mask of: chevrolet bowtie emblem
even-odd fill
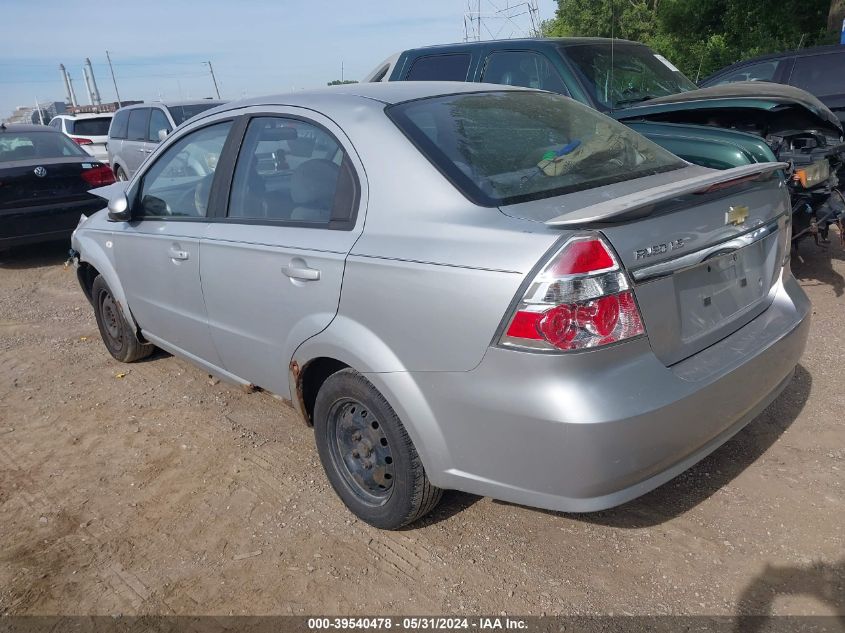
[[[742,206],[730,206],[725,215],[725,225],[738,225],[742,224],[747,220],[749,213],[749,207],[744,205]]]

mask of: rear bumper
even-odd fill
[[[480,365],[471,372],[370,375],[376,386],[386,391],[400,416],[407,421],[433,484],[552,510],[587,512],[615,506],[639,496],[670,480],[720,446],[761,412],[787,386],[805,346],[809,325],[810,301],[789,273],[776,285],[774,301],[764,313],[722,341],[669,368],[659,362],[644,339],[593,352],[565,355],[544,355],[491,348]],[[421,429],[414,415],[421,410],[423,419]],[[414,407],[415,396],[425,400]]]
[[[90,195],[91,198],[78,201],[29,207],[18,209],[0,210],[0,248],[2,248],[69,238],[78,223],[81,214],[89,215],[101,209],[105,205],[102,199]]]

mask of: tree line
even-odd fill
[[[543,23],[543,34],[547,36],[580,36],[613,37],[643,42],[670,60],[692,79],[698,80],[731,63],[763,54],[838,42],[842,21],[845,16],[845,0],[558,0],[558,7],[554,18]]]

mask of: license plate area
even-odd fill
[[[753,308],[767,296],[770,289],[777,257],[777,235],[772,235],[738,250],[712,255],[700,264],[673,274],[681,326],[680,331],[681,339],[685,344],[707,335],[734,321],[742,314]]]

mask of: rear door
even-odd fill
[[[366,194],[363,172],[353,147],[342,131],[330,120],[310,110],[287,108],[268,112],[256,111],[241,120],[245,132],[231,183],[227,215],[211,225],[202,242],[201,276],[212,336],[225,369],[239,378],[289,398],[288,365],[298,344],[327,327],[337,312],[346,256],[362,231]]]
[[[122,145],[122,156],[129,172],[127,176],[131,178],[135,173],[149,154],[153,151],[147,140],[149,126],[150,108],[136,108],[129,111],[127,136]]]

